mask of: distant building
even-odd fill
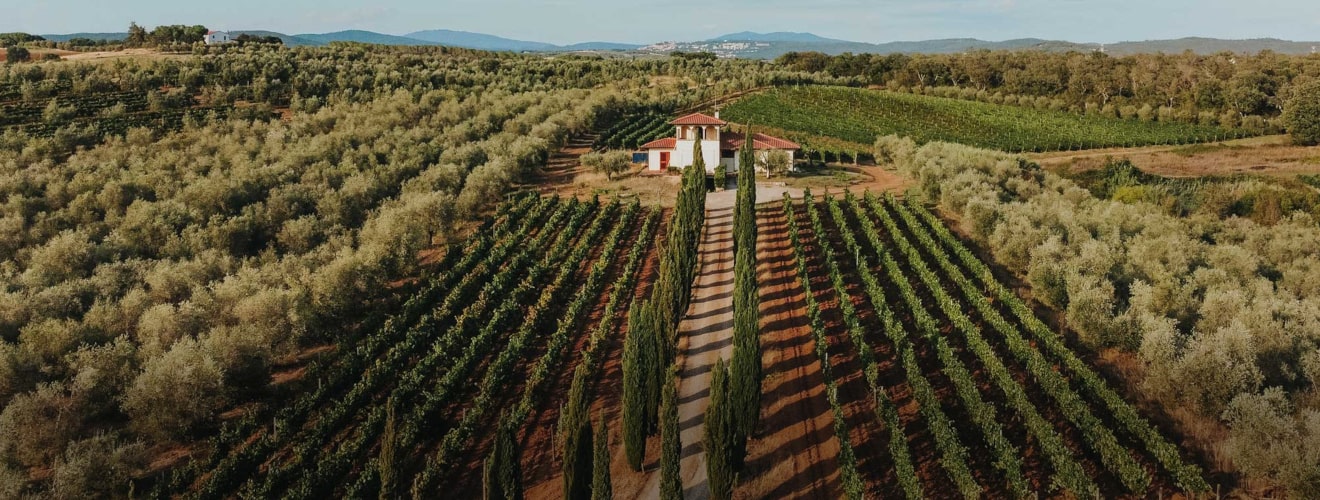
[[[208,31],[204,38],[205,43],[208,45],[227,44],[233,41],[229,33],[224,31]]]
[[[700,138],[702,142],[702,156],[708,173],[713,174],[717,165],[723,164],[729,173],[735,173],[740,169],[738,152],[748,140],[744,134],[722,130],[729,124],[715,116],[696,113],[678,118],[670,123],[676,127],[676,136],[657,140],[640,146],[648,155],[648,171],[664,171],[670,168],[686,168],[694,163],[693,154],[696,140]],[[792,163],[801,146],[791,141],[757,133],[753,135],[753,145],[758,161],[771,151],[786,151]]]

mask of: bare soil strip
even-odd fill
[[[785,218],[781,210],[767,209],[760,212],[757,256],[761,298],[761,332],[765,375],[759,432],[748,442],[748,455],[742,481],[736,493],[737,498],[809,498],[832,499],[842,497],[838,465],[839,443],[832,431],[832,418],[819,362],[813,351],[814,347],[804,308],[805,297],[797,276]]]

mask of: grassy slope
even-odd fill
[[[743,98],[725,111],[730,120],[828,136],[869,145],[879,136],[894,134],[909,136],[920,142],[947,141],[1009,151],[1045,151],[1118,146],[1202,142],[1234,134],[1221,129],[1176,123],[1159,123],[1079,115],[1067,112],[1042,110],[944,98],[854,88],[817,86],[777,89]]]

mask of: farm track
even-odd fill
[[[702,445],[704,413],[709,403],[711,371],[718,359],[732,359],[733,312],[732,307],[733,277],[732,206],[725,207],[714,194],[707,198],[706,221],[699,250],[700,274],[696,280],[688,313],[678,327],[678,351],[679,381],[677,389],[680,436],[682,447],[680,470],[686,499],[697,500],[709,498],[709,486],[707,482],[705,454]],[[641,498],[659,498],[660,474],[651,474]],[[731,190],[726,197],[733,199]]]

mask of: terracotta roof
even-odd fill
[[[753,148],[757,150],[779,149],[782,150],[797,150],[802,149],[800,145],[791,141],[759,133],[755,133],[753,137]],[[721,137],[721,149],[739,149],[745,144],[745,135],[735,132],[722,132]]]
[[[693,113],[676,119],[669,124],[674,125],[696,125],[700,126],[711,125],[723,126],[728,124],[726,122],[714,117],[700,113]]]
[[[638,148],[641,149],[670,149],[675,148],[677,139],[673,137],[667,137],[646,143]]]

